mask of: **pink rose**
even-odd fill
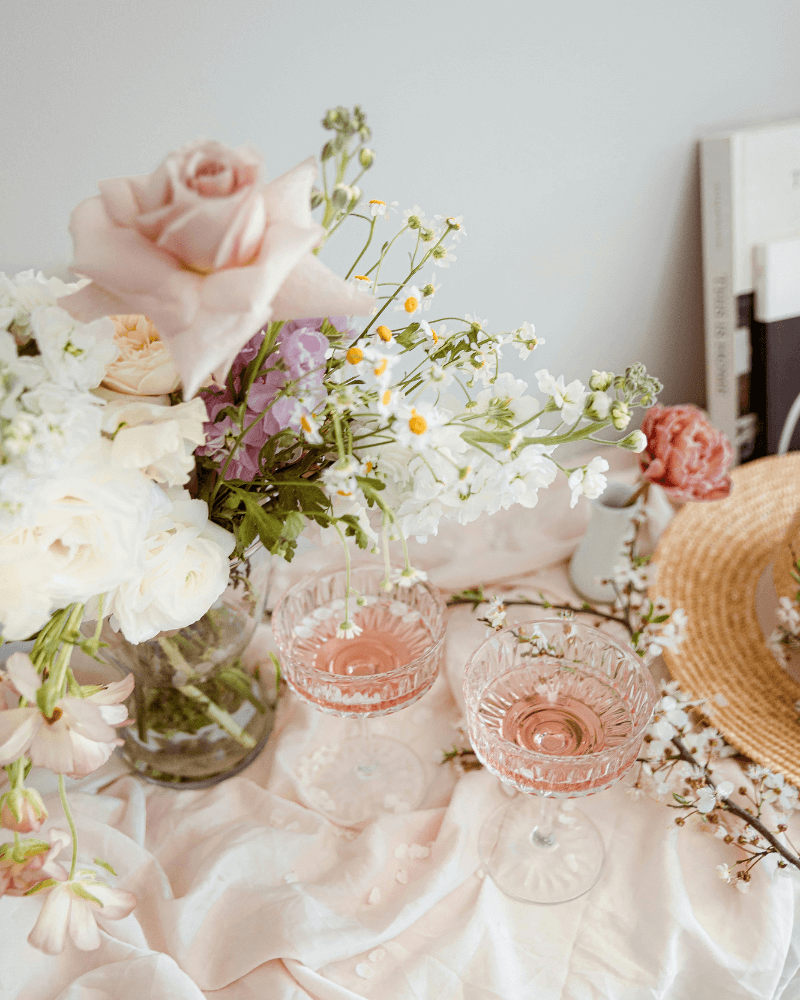
[[[319,244],[324,231],[310,216],[310,190],[317,171],[312,157],[270,183],[262,183],[260,158],[251,150],[207,141],[192,143],[169,155],[153,174],[100,181],[100,195],[83,201],[73,210],[70,226],[74,245],[73,271],[91,278],[93,283],[59,301],[72,315],[84,321],[101,315],[138,313],[148,315],[167,344],[183,382],[185,399],[191,398],[211,372],[221,383],[241,347],[269,320],[339,313],[366,315],[373,311],[373,299],[334,275],[310,251]]]
[[[727,473],[733,457],[733,449],[725,434],[713,427],[699,408],[690,404],[668,407],[655,405],[647,411],[642,424],[642,430],[647,438],[647,446],[639,457],[643,477],[647,480],[661,485],[671,497],[681,500],[711,500],[725,498],[731,490],[731,480]]]

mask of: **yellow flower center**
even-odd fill
[[[303,430],[307,433],[312,433],[312,427],[310,422],[304,414],[301,418],[301,426]]]
[[[413,296],[409,296],[405,301],[404,306],[406,312],[411,313],[415,312],[418,307],[419,303],[417,298]]]
[[[434,344],[438,343],[439,336],[437,334],[433,328],[431,328],[431,333]]]
[[[381,340],[385,342],[390,342],[392,338],[392,334],[391,329],[384,325],[378,326],[376,331]]]
[[[388,361],[385,357],[373,370],[375,375],[378,376],[382,375],[385,371],[387,367]]]
[[[424,434],[428,427],[427,423],[424,417],[418,413],[415,409],[412,409],[412,415],[409,421],[409,427],[412,433],[419,435]]]
[[[370,283],[371,279],[368,276],[364,275],[357,275],[353,277],[356,279],[354,280]]]
[[[365,467],[367,474],[371,473],[371,472],[373,468],[373,464],[371,461],[367,461]]]
[[[385,206],[386,203],[384,201],[376,199],[372,199],[369,203],[371,205],[376,205]]]
[[[382,399],[382,403],[385,407],[390,402],[392,394],[392,390],[386,390],[383,394],[381,398]]]
[[[338,490],[337,492],[339,496],[347,497],[353,495],[349,492],[343,491],[342,490]]]
[[[357,365],[363,360],[364,354],[363,350],[355,346],[348,349],[346,353],[346,358],[349,363],[353,365]]]

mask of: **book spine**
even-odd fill
[[[734,139],[730,137],[702,139],[700,151],[705,335],[706,357],[707,405],[711,422],[728,436],[733,444],[737,463],[740,457],[737,442],[737,419],[739,415],[739,405],[735,355],[735,333],[738,321],[733,285],[734,221]]]

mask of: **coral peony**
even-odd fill
[[[711,425],[702,411],[690,404],[669,407],[655,405],[646,412],[641,428],[647,438],[647,446],[640,456],[640,464],[644,478],[663,487],[670,496],[679,500],[711,500],[725,498],[731,490],[731,480],[727,473],[733,458],[733,449],[727,437]]]
[[[203,141],[190,144],[170,154],[153,174],[100,181],[100,195],[81,202],[72,213],[71,228],[74,244],[73,271],[92,279],[92,283],[59,303],[80,320],[110,314],[142,313],[150,317],[167,344],[182,379],[185,398],[190,399],[211,372],[222,381],[237,354],[258,329],[271,319],[293,320],[310,312],[370,315],[374,299],[333,274],[310,252],[319,245],[325,231],[311,217],[310,194],[317,168],[312,157],[268,184],[260,180],[261,158],[246,148],[232,149],[219,142]]]

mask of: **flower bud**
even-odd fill
[[[605,392],[611,385],[614,379],[613,373],[602,371],[593,370],[588,382],[590,389],[597,391]]]
[[[318,188],[312,188],[310,198],[310,205],[312,210],[318,207],[324,200],[324,195]]]
[[[618,447],[621,447],[636,453],[642,452],[647,447],[647,436],[640,430],[635,430],[621,440],[616,443]]]
[[[612,398],[602,391],[594,391],[588,398],[585,410],[585,415],[590,419],[598,421],[604,420],[608,417],[612,403]]]
[[[0,799],[0,826],[8,830],[20,833],[29,833],[37,831],[48,817],[48,813],[39,793],[33,788],[17,787],[6,793]]]
[[[361,200],[363,192],[358,186],[354,185],[350,187],[351,197],[350,202],[348,206],[348,210],[353,210]]]
[[[353,197],[352,189],[347,185],[340,183],[335,186],[331,196],[331,200],[335,208],[341,210],[345,210],[349,205]]]
[[[421,291],[424,297],[428,297],[434,294],[435,290],[433,284],[427,284],[422,287]]]
[[[429,228],[420,228],[420,238],[422,242],[431,242],[435,237],[435,232]],[[445,256],[446,252],[445,248],[440,248],[443,252],[437,254],[434,248],[433,257],[441,257]]]
[[[363,169],[367,169],[371,167],[375,158],[375,154],[373,150],[367,147],[363,147],[359,153],[359,162]]]
[[[610,414],[615,429],[621,431],[626,429],[631,419],[630,409],[627,403],[614,400],[611,405]]]
[[[325,143],[321,152],[320,157],[321,161],[325,162],[333,156],[335,152],[331,141]]]

